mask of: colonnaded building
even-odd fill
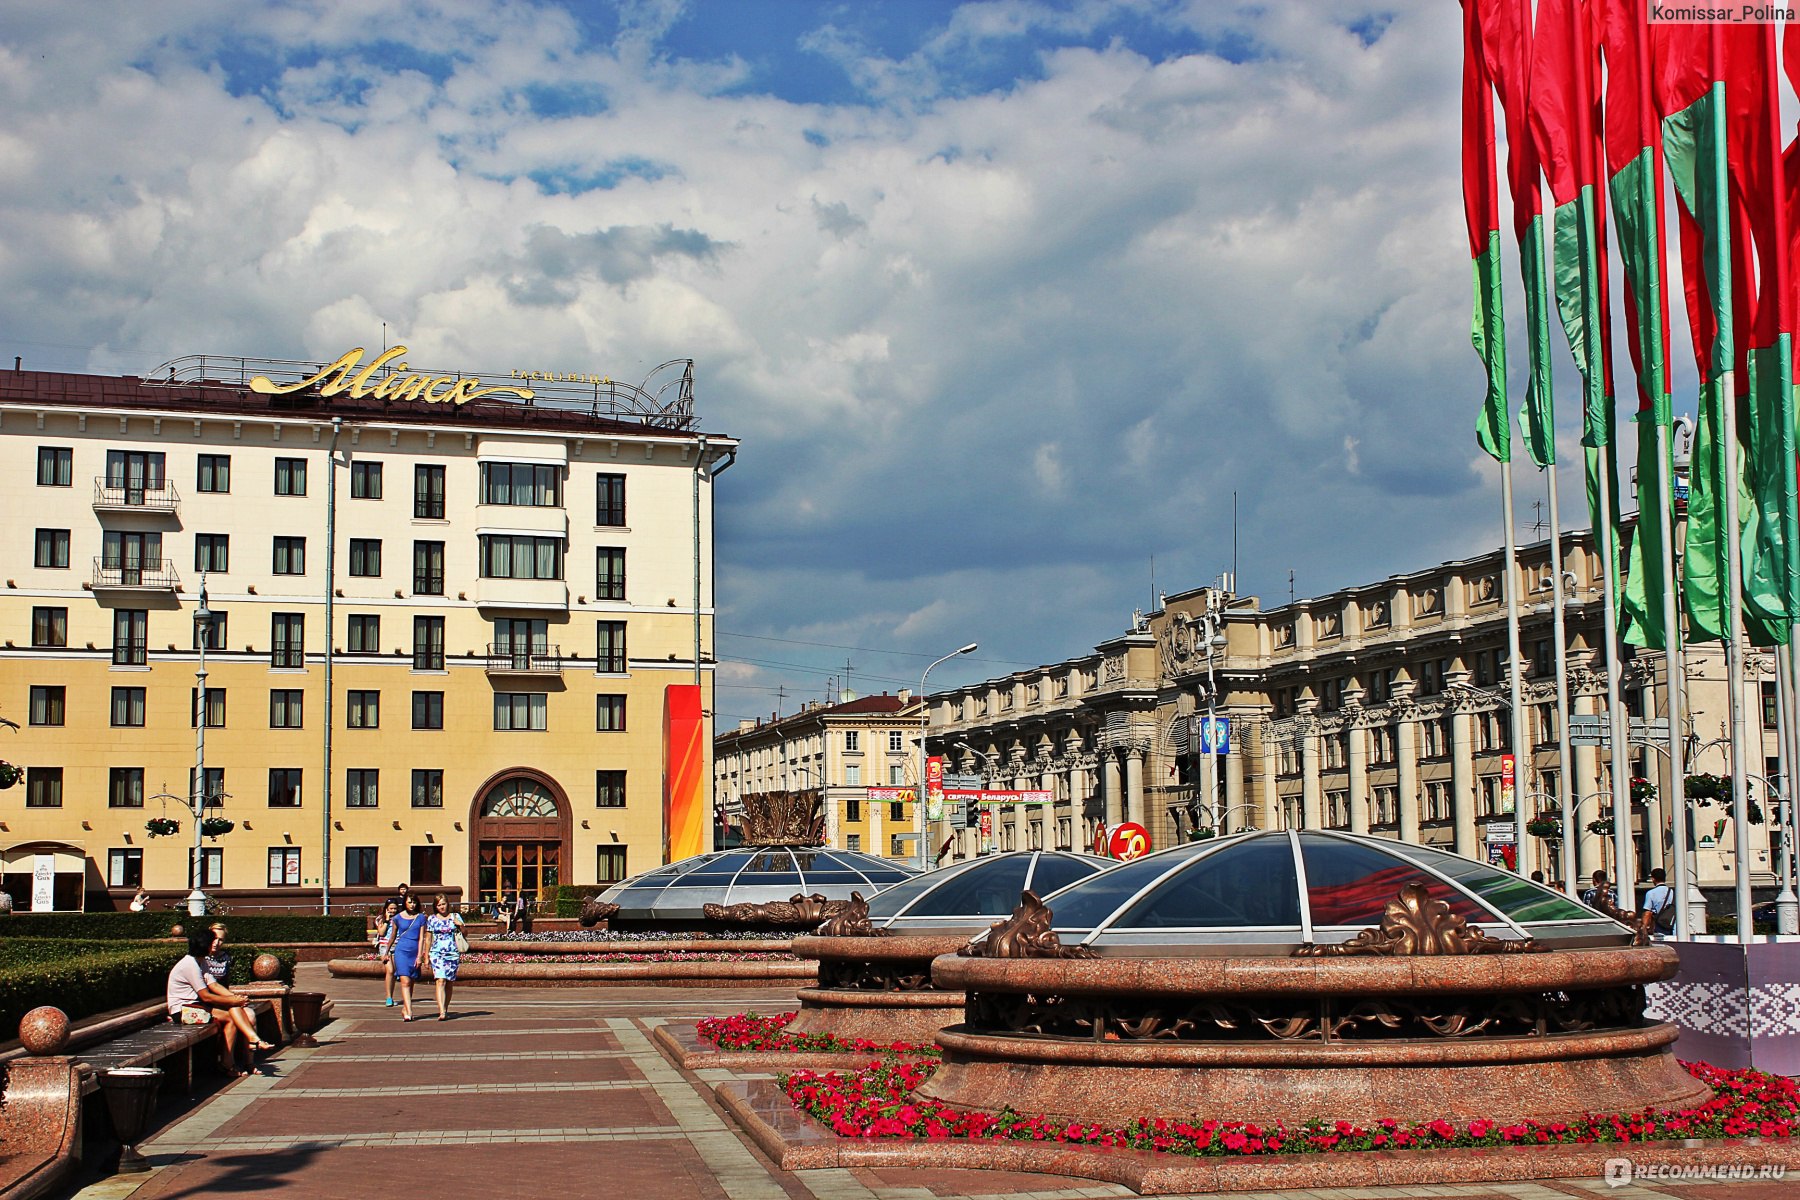
[[[1503,758],[1511,749],[1503,554],[1495,552],[1265,610],[1256,598],[1209,586],[1165,598],[1157,612],[1135,614],[1128,630],[1079,657],[927,696],[928,746],[952,771],[983,775],[989,787],[1052,791],[1050,804],[999,811],[985,845],[978,828],[956,831],[957,856],[993,849],[1089,847],[1098,831],[1129,820],[1147,828],[1154,849],[1195,834],[1245,829],[1326,828],[1373,833],[1499,861],[1511,853],[1514,818],[1503,781]],[[1516,773],[1516,797],[1533,812],[1557,810],[1558,762],[1549,542],[1520,549],[1521,643],[1532,751]],[[1571,709],[1578,715],[1605,711],[1606,685],[1598,557],[1586,532],[1564,534],[1565,571],[1574,577],[1566,608]],[[1686,649],[1688,771],[1727,774],[1725,661],[1717,644]],[[1586,827],[1610,810],[1610,752],[1577,746],[1571,756],[1578,871],[1611,870],[1611,845]],[[1635,745],[1625,765],[1657,790],[1631,817],[1641,871],[1665,861],[1669,778],[1665,754]],[[1735,879],[1728,805],[1693,811],[1700,882],[1721,887]],[[1762,728],[1761,774],[1777,775],[1773,658],[1750,653],[1747,687],[1751,728]],[[1624,662],[1625,705],[1638,718],[1666,717],[1663,654],[1657,650]],[[1210,677],[1216,686],[1213,712],[1230,720],[1228,752],[1215,758],[1214,794],[1208,799],[1199,742]],[[1772,885],[1771,812],[1751,830],[1753,883]],[[1533,836],[1525,848],[1526,867],[1561,874],[1548,845]],[[1208,607],[1218,614],[1222,644],[1205,636]],[[1772,810],[1764,784],[1752,783],[1763,809]]]
[[[712,708],[712,479],[735,458],[737,442],[697,430],[689,361],[664,364],[643,385],[522,367],[488,376],[409,368],[401,346],[377,356],[353,350],[331,364],[212,358],[178,360],[144,378],[0,370],[0,503],[15,516],[0,531],[0,713],[19,728],[0,732],[0,758],[22,770],[0,797],[4,887],[17,908],[121,908],[141,886],[162,903],[189,890],[195,838],[189,799],[204,790],[207,816],[232,825],[202,840],[201,885],[230,907],[303,907],[376,898],[404,881],[473,901],[548,895],[557,884],[606,882],[709,847],[707,713]],[[203,584],[209,621],[196,622]]]

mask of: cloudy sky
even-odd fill
[[[1302,596],[1479,551],[1499,541],[1497,493],[1471,436],[1481,377],[1469,341],[1469,272],[1457,172],[1459,9],[1445,0],[1233,4],[1203,0],[644,0],[624,3],[179,0],[0,0],[0,350],[40,369],[140,373],[183,353],[325,358],[388,333],[419,361],[500,371],[526,360],[635,380],[667,358],[692,357],[702,426],[743,439],[739,463],[719,480],[720,723],[821,697],[848,661],[857,692],[908,686],[929,659],[974,640],[982,650],[932,673],[933,688],[1086,652],[1162,592],[1200,586],[1231,566],[1236,495],[1239,589],[1275,603]],[[1527,535],[1540,483],[1532,471],[1518,480]]]

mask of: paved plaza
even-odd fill
[[[379,982],[329,979],[321,965],[306,964],[298,982],[331,994],[336,1014],[316,1049],[287,1048],[270,1058],[262,1071],[177,1112],[144,1148],[156,1166],[148,1176],[110,1178],[79,1191],[80,1200],[181,1200],[272,1192],[298,1200],[379,1194],[527,1198],[599,1196],[630,1200],[921,1200],[962,1195],[990,1200],[1066,1200],[1133,1195],[1123,1188],[1057,1176],[958,1170],[780,1170],[738,1133],[713,1099],[709,1084],[731,1072],[681,1072],[656,1050],[650,1035],[659,1024],[751,1009],[773,1013],[793,1006],[793,989],[461,988],[453,1021],[436,1022],[428,999],[411,1025],[384,1006]],[[1790,1196],[1794,1185],[1691,1182],[1614,1187],[1589,1179],[1538,1183],[1241,1194],[1354,1200],[1409,1196],[1490,1197],[1527,1200],[1579,1197],[1759,1200]]]

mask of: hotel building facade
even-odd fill
[[[928,696],[928,746],[954,771],[981,774],[991,787],[1051,790],[1051,804],[1000,813],[984,848],[1091,847],[1098,832],[1128,821],[1143,825],[1157,849],[1204,830],[1326,828],[1397,838],[1500,862],[1510,851],[1515,824],[1503,782],[1504,757],[1511,749],[1503,556],[1497,551],[1266,610],[1254,598],[1208,587],[1174,595],[1087,655]],[[1612,869],[1611,843],[1586,827],[1610,811],[1610,752],[1577,745],[1566,768],[1558,759],[1549,543],[1521,548],[1518,582],[1530,752],[1516,770],[1516,799],[1532,813],[1558,811],[1558,773],[1569,769],[1578,873]],[[1570,707],[1575,715],[1605,712],[1606,686],[1598,558],[1586,533],[1564,534]],[[1727,775],[1725,668],[1715,643],[1686,649],[1688,771]],[[1656,795],[1631,814],[1640,874],[1666,860],[1669,787],[1666,753],[1634,744],[1623,768],[1654,783]],[[1746,712],[1763,751],[1748,758],[1768,780],[1778,775],[1773,658],[1747,654]],[[1697,865],[1702,885],[1725,889],[1736,877],[1728,806],[1693,811]],[[1628,712],[1653,722],[1667,714],[1662,653],[1632,656],[1622,666]],[[1766,780],[1752,783],[1768,821],[1751,829],[1753,883],[1772,884],[1773,811]],[[1198,731],[1211,693],[1214,713],[1230,721],[1228,751],[1216,757],[1210,798]],[[1550,844],[1532,836],[1524,848],[1526,867],[1560,876]],[[955,830],[957,856],[982,852],[979,830]],[[1223,645],[1204,637],[1208,609],[1218,614]]]
[[[744,797],[769,792],[813,793],[823,806],[828,846],[906,860],[915,855],[918,740],[923,705],[905,688],[897,693],[862,696],[832,704],[809,703],[798,713],[765,721],[741,721],[735,730],[717,735],[714,745],[714,793],[727,829],[736,820]]]
[[[19,727],[0,734],[0,756],[23,771],[0,799],[4,886],[17,909],[42,908],[49,866],[54,908],[121,908],[141,886],[162,902],[190,889],[196,791],[231,830],[202,840],[199,882],[227,907],[306,909],[380,897],[404,881],[471,902],[550,895],[558,884],[602,883],[708,847],[704,714],[712,708],[712,478],[735,458],[736,441],[696,429],[690,363],[667,363],[640,388],[590,376],[414,374],[391,351],[371,370],[355,352],[330,365],[248,360],[181,360],[147,379],[0,371],[0,501],[19,518],[0,530],[0,713]],[[199,697],[201,583],[207,603],[204,704]]]

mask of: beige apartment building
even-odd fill
[[[983,774],[993,787],[1052,790],[1051,806],[1002,813],[990,841],[994,849],[1090,846],[1097,832],[1128,820],[1145,826],[1156,849],[1204,830],[1326,828],[1377,834],[1498,860],[1514,831],[1502,783],[1502,756],[1511,751],[1503,556],[1495,552],[1265,610],[1256,599],[1209,587],[1165,597],[1157,612],[1135,614],[1128,630],[1082,656],[928,696],[928,746],[957,771]],[[1531,812],[1557,812],[1558,762],[1549,543],[1520,550],[1521,639],[1531,751],[1517,770],[1516,794]],[[1577,715],[1604,712],[1606,691],[1597,555],[1586,532],[1564,535],[1570,703]],[[1689,772],[1728,773],[1724,743],[1727,691],[1722,651],[1702,644],[1685,653]],[[1610,752],[1575,746],[1569,766],[1579,872],[1611,868],[1611,846],[1586,826],[1610,810]],[[1632,816],[1638,860],[1644,871],[1666,859],[1670,778],[1664,752],[1634,746],[1625,767],[1656,784],[1657,795]],[[1735,878],[1729,813],[1718,806],[1694,812],[1701,883],[1725,887]],[[1764,747],[1758,771],[1772,780],[1777,774],[1772,656],[1748,654],[1747,702]],[[1666,718],[1663,655],[1655,651],[1624,663],[1624,702],[1636,717]],[[1214,714],[1230,719],[1229,751],[1215,758],[1214,792],[1207,796],[1197,717],[1206,713],[1211,679]],[[1764,782],[1752,781],[1770,820],[1751,829],[1753,882],[1772,883],[1773,808]],[[1548,844],[1532,837],[1524,849],[1526,867],[1561,873]],[[1220,615],[1221,644],[1209,645],[1203,631],[1209,607]],[[956,854],[980,852],[978,831],[960,830]]]
[[[202,840],[199,882],[230,907],[317,907],[327,887],[338,902],[382,896],[404,881],[482,902],[621,878],[665,861],[673,826],[707,833],[706,766],[672,797],[665,714],[672,704],[691,725],[712,707],[712,478],[736,456],[736,442],[697,430],[690,363],[667,364],[643,387],[550,372],[409,374],[397,349],[371,368],[353,352],[333,365],[233,359],[180,360],[146,378],[0,371],[0,503],[17,516],[0,531],[0,714],[18,725],[0,749],[24,774],[0,799],[4,886],[18,908],[34,907],[33,873],[54,866],[54,907],[121,907],[141,885],[163,902],[189,890],[195,788],[231,830]],[[195,620],[203,583],[211,621],[205,636],[206,703],[197,698],[202,638]],[[197,720],[204,720],[204,777],[196,777]]]
[[[851,698],[834,704],[808,703],[797,713],[764,721],[741,721],[736,730],[717,735],[713,746],[714,792],[726,828],[735,823],[744,797],[761,793],[787,791],[816,794],[823,804],[828,845],[891,858],[910,858],[915,852],[919,725],[922,707],[909,690]]]

